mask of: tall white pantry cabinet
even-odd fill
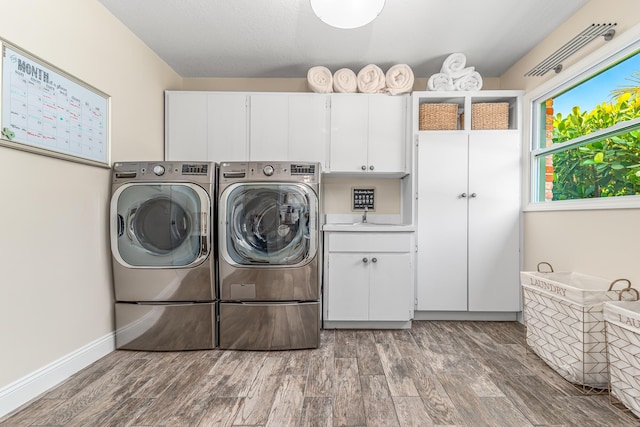
[[[416,311],[432,312],[513,313],[520,311],[519,272],[520,268],[521,166],[521,91],[482,91],[454,93],[418,92],[413,94],[416,145],[416,186],[417,266]],[[419,106],[423,103],[457,103],[459,111],[464,113],[455,130],[420,130],[417,123]],[[485,130],[472,129],[472,103],[508,103],[509,121],[507,129]]]

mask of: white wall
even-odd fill
[[[577,271],[613,280],[621,277],[628,278],[636,287],[640,287],[640,271],[637,267],[637,246],[640,239],[640,228],[638,224],[640,210],[636,209],[613,210],[524,212],[524,270],[533,270],[540,261],[550,262],[557,271]],[[626,38],[637,39],[640,35],[636,26],[640,23],[640,9],[637,0],[591,0],[546,39],[525,56],[501,77],[501,89],[526,88],[529,94],[544,86],[568,79],[576,70],[585,68],[585,64],[592,63],[608,54],[613,46]],[[562,72],[556,75],[552,70],[543,77],[523,77],[525,73],[590,24],[617,22],[616,35],[612,42],[606,42],[601,38],[592,42],[566,61]],[[525,146],[529,147],[529,136],[525,133]],[[528,116],[525,107],[525,121]]]
[[[108,203],[110,194],[110,170],[0,147],[0,225],[0,389],[95,341],[111,335],[114,329],[111,269],[108,235]],[[96,0],[0,0],[0,37],[40,57],[111,96],[111,126],[112,160],[163,159],[163,90],[181,88],[181,78],[134,36]]]

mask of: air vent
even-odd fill
[[[542,76],[552,69],[559,73],[562,68],[562,62],[599,36],[603,36],[606,41],[611,40],[615,33],[614,27],[618,24],[609,22],[608,24],[592,24],[548,57],[525,74],[525,76]]]

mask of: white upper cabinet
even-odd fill
[[[408,97],[404,96],[370,96],[369,101],[369,126],[368,135],[369,139],[367,163],[370,172],[392,173],[397,172],[404,172],[408,169],[405,163],[407,118],[406,114]]]
[[[368,173],[401,175],[407,173],[406,149],[407,109],[408,97],[377,94],[332,94],[331,99],[331,126],[330,163],[331,173]]]
[[[218,162],[223,161],[246,160],[248,154],[247,123],[247,98],[246,94],[228,93],[215,93],[196,91],[166,91],[165,96],[165,160],[194,161],[211,161]]]
[[[248,140],[247,125],[248,121],[247,108],[247,96],[243,94],[227,93],[220,94],[208,94],[208,125],[208,160],[217,162],[226,161],[245,161],[248,153]]]
[[[320,162],[323,171],[347,174],[373,174],[403,176],[409,172],[407,129],[407,111],[410,97],[373,94],[263,93],[166,91],[166,120],[165,155],[167,160],[253,161],[282,160],[297,162]]]
[[[255,161],[274,160],[288,160],[288,148],[289,96],[285,94],[256,94],[250,96],[250,151],[249,160]]]
[[[327,96],[320,94],[252,94],[250,98],[251,107],[250,160],[284,160],[306,162],[321,162],[324,171],[327,165],[328,140],[329,138]]]
[[[329,133],[329,119],[328,96],[320,94],[296,94],[289,97],[288,143],[288,159],[292,161],[316,161],[321,163],[324,171],[328,166]]]
[[[330,166],[332,172],[366,172],[368,165],[367,157],[368,153],[368,128],[369,124],[368,111],[369,97],[356,95],[331,95],[331,125]]]
[[[207,101],[208,95],[204,92],[165,92],[165,156],[167,160],[186,161],[204,161],[208,160],[207,149],[208,137],[207,132],[208,126]]]

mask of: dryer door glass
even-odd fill
[[[317,196],[308,186],[296,184],[240,184],[228,188],[221,202],[226,208],[221,213],[225,222],[224,226],[223,255],[230,263],[238,265],[287,265],[291,266],[304,264],[313,258],[317,250]]]
[[[203,188],[193,184],[134,184],[122,187],[114,194],[115,214],[113,220],[112,237],[117,243],[114,253],[124,264],[135,267],[164,267],[187,266],[199,263],[208,255],[209,237],[210,200]]]

